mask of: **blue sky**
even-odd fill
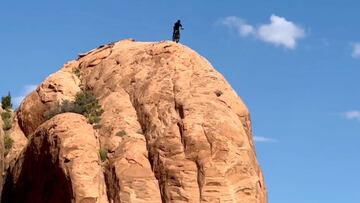
[[[156,1],[140,0],[136,1],[124,0],[95,1],[91,0],[35,1],[2,0],[0,4],[0,51],[1,61],[0,94],[5,95],[9,90],[17,101],[39,83],[69,60],[76,58],[77,54],[109,42],[131,37],[141,41],[157,41],[171,38],[172,25],[177,19],[181,19],[184,27],[181,42],[205,56],[226,78],[246,103],[251,111],[258,158],[263,169],[269,193],[270,203],[360,203],[359,187],[360,173],[360,96],[355,89],[360,87],[360,71],[360,2],[353,0],[301,0],[247,1],[233,0],[223,1],[207,0],[195,1],[185,0],[176,2],[163,0]]]

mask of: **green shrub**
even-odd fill
[[[127,132],[124,130],[122,130],[118,132],[117,131],[116,136],[122,137],[127,135]]]
[[[51,118],[58,114],[59,114],[67,112],[71,112],[81,114],[83,115],[87,118],[89,123],[93,124],[97,124],[101,120],[101,116],[104,111],[103,110],[97,99],[94,94],[90,91],[80,91],[80,92],[76,94],[75,100],[76,101],[72,102],[65,100],[60,106],[55,108],[50,111],[45,113],[44,116],[46,120]]]
[[[11,129],[12,127],[12,114],[11,112],[6,110],[7,111],[5,111],[1,113],[1,117],[3,122],[3,130],[6,131]]]
[[[10,91],[7,96],[3,96],[1,100],[2,107],[4,110],[8,110],[12,108],[12,105]]]
[[[10,130],[12,127],[12,121],[10,120],[4,120],[3,123],[3,130],[6,131]]]
[[[99,151],[100,158],[102,162],[106,161],[108,157],[108,153],[107,149],[101,148]]]
[[[76,95],[75,102],[75,106],[74,108],[76,112],[81,114],[88,118],[88,120],[91,124],[96,123],[97,123],[101,120],[101,116],[104,112],[102,108],[94,94],[90,91],[85,91],[80,92]]]
[[[11,112],[9,111],[5,111],[1,113],[1,116],[2,120],[10,120],[11,118]]]
[[[51,108],[51,109],[43,113],[43,118],[44,116],[45,120],[48,120],[59,114],[63,113],[62,111],[61,113],[61,108],[59,107],[54,107],[56,108]]]
[[[6,156],[12,147],[14,141],[12,139],[9,132],[7,132],[9,131],[5,132],[4,140],[4,144],[5,150],[4,155]]]
[[[69,112],[80,113],[80,110],[77,108],[76,107],[75,103],[68,101],[70,100],[67,100],[63,101],[60,107],[60,112]]]

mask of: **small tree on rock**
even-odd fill
[[[11,96],[10,91],[7,96],[3,96],[1,101],[2,107],[4,110],[8,110],[12,109],[12,107]]]
[[[87,90],[80,92],[76,95],[74,105],[75,103],[75,107],[74,109],[76,113],[79,113],[85,116],[91,124],[96,123],[97,123],[101,120],[101,116],[104,111],[103,110],[97,99],[93,93],[90,91]]]
[[[87,91],[81,91],[76,94],[75,100],[76,101],[72,102],[66,100],[62,102],[60,106],[45,113],[44,116],[47,119],[45,120],[49,119],[58,114],[69,112],[77,113],[83,115],[87,118],[89,123],[94,124],[99,123],[100,119],[101,121],[101,116],[104,111],[98,101],[94,94],[90,91],[86,90]]]

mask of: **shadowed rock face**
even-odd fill
[[[23,102],[17,113],[18,126],[17,137],[28,137],[29,141],[26,145],[17,145],[17,152],[22,148],[22,153],[14,153],[8,159],[9,165],[2,201],[25,202],[117,202],[155,203],[164,202],[184,203],[189,202],[212,202],[267,203],[264,180],[256,159],[252,137],[251,124],[249,113],[245,105],[222,76],[202,57],[187,47],[171,42],[148,43],[126,40],[103,46],[81,55],[79,59],[68,63],[60,70],[49,77]],[[68,113],[59,115],[47,121],[43,113],[65,100],[73,100],[80,87],[92,90],[99,100],[104,110],[99,129],[93,129],[82,116]],[[102,163],[98,155],[99,148],[108,150],[108,160]],[[80,71],[80,79],[73,73],[75,69]],[[23,194],[20,198],[15,194]]]
[[[95,136],[92,126],[88,124],[85,118],[78,114],[66,113],[55,117],[41,125],[32,135],[25,150],[20,156],[11,173],[7,177],[3,193],[3,202],[47,202],[58,203],[69,202],[88,202],[107,201],[104,177],[101,166],[98,161],[98,142]]]

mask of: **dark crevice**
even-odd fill
[[[213,144],[210,140],[210,138],[205,129],[204,125],[202,125],[203,132],[208,143],[209,143],[211,155],[213,154]]]
[[[184,108],[182,104],[180,104],[175,101],[175,108],[180,118],[183,119],[185,118],[184,112]]]
[[[181,104],[177,99],[176,95],[176,91],[177,93],[175,83],[173,80],[174,77],[172,77],[173,91],[173,97],[175,105],[175,109],[179,117],[179,122],[178,120],[177,124],[179,131],[179,133],[181,138],[181,142],[184,148],[184,154],[186,154],[185,149],[186,151],[186,144],[184,124],[183,120],[185,119],[185,113],[183,104]],[[191,160],[195,162],[197,169],[197,176],[196,176],[199,192],[199,202],[203,201],[202,200],[202,191],[204,180],[204,175],[201,169],[201,167],[197,160]],[[177,74],[177,71],[175,66],[174,69],[175,74]],[[181,187],[181,185],[178,186]]]
[[[111,167],[109,163],[105,168],[104,176],[105,180],[107,196],[108,197],[108,201],[114,203],[120,203],[120,198],[119,194],[120,192],[120,188],[118,184],[119,182],[119,180],[116,175],[115,166],[111,164]]]
[[[32,202],[43,203],[51,202],[54,203],[71,203],[74,199],[71,181],[69,178],[60,167],[58,156],[53,156],[49,153],[50,145],[47,141],[43,141],[40,151],[45,153],[36,153],[38,150],[30,144],[26,150],[23,159],[19,159],[12,171],[9,167],[2,195],[1,202],[8,203],[34,203]],[[16,177],[13,177],[16,171],[20,174]],[[52,152],[57,154],[60,152]]]
[[[128,95],[130,96],[130,100],[136,112],[139,123],[144,133],[146,139],[146,143],[148,152],[148,159],[150,163],[155,176],[158,181],[162,202],[165,203],[170,201],[169,196],[170,195],[167,187],[168,186],[166,181],[170,180],[164,172],[166,170],[160,162],[160,154],[156,151],[150,147],[153,137],[151,137],[152,129],[150,118],[151,116],[147,114],[147,112],[143,109],[144,107],[135,96],[134,90],[127,90]],[[185,118],[184,106],[177,102],[176,97],[176,87],[173,79],[172,80],[173,88],[173,95],[174,109],[177,113],[179,117],[177,119],[176,125],[178,126],[180,135],[181,137],[181,141],[185,149],[186,144],[184,140],[184,124],[182,120]],[[151,53],[147,53],[153,56],[157,54]],[[181,184],[177,186],[181,188]],[[154,70],[156,71],[159,69],[157,68]],[[174,78],[173,75],[170,77]],[[163,65],[159,63],[158,65]]]
[[[184,136],[184,125],[182,121],[179,121],[177,124],[179,130],[180,138],[181,136],[181,141],[184,147],[185,150],[186,148],[186,142]]]
[[[65,163],[69,163],[70,161],[71,160],[65,157],[64,162]]]
[[[161,197],[162,203],[167,203],[165,196],[166,198],[165,191],[164,192],[165,188],[163,186],[162,188],[160,184],[160,187]]]
[[[174,107],[179,117],[179,122],[178,120],[177,124],[179,131],[181,142],[184,148],[184,152],[185,154],[186,144],[184,133],[184,125],[183,120],[185,117],[184,112],[184,108],[182,104],[177,101],[176,96],[176,88],[175,83],[172,78],[172,81],[173,89],[172,87],[173,93]],[[176,74],[176,67],[174,70]],[[173,78],[175,77],[171,77]]]
[[[148,122],[150,117],[150,116],[145,113],[144,112],[141,108],[142,108],[142,104],[135,98],[133,94],[130,94],[130,92],[126,90],[125,90],[129,96],[130,97],[130,101],[137,114],[137,119],[140,125],[144,135],[145,136],[146,146],[148,154],[148,159],[155,177],[158,181],[160,195],[162,200],[162,203],[166,203],[166,199],[165,188],[163,182],[161,178],[161,174],[157,171],[155,171],[155,167],[159,159],[159,154],[157,153],[152,152],[152,151],[149,145],[149,139],[151,139],[148,134],[148,129],[150,129],[150,127],[148,126],[150,122]]]
[[[23,124],[24,121],[22,119],[20,115],[19,117],[19,112],[17,112],[16,115],[18,124],[20,129],[23,133],[25,137],[28,137],[28,134],[25,132],[27,132]]]
[[[197,182],[199,190],[199,202],[203,201],[202,200],[202,191],[204,183],[204,175],[201,165],[200,165],[198,160],[194,163],[196,163],[197,169]]]

